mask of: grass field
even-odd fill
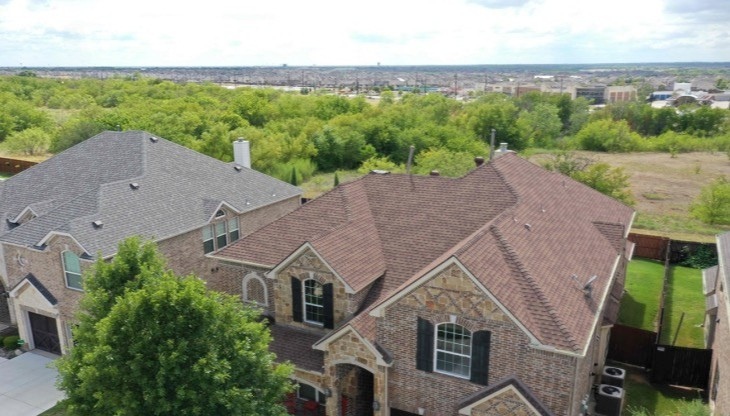
[[[697,390],[661,385],[656,385],[649,383],[645,373],[641,369],[628,368],[625,387],[626,396],[623,415],[687,416],[686,409],[690,400],[699,400],[700,396]],[[694,407],[707,408],[703,403],[693,403]]]
[[[629,262],[625,288],[626,292],[623,297],[620,308],[619,317],[619,323],[629,326],[651,331],[655,331],[658,323],[659,303],[661,295],[664,270],[663,263],[657,261],[644,259],[635,259]]]
[[[665,329],[662,331],[660,339],[662,343],[686,347],[699,348],[704,348],[704,330],[699,325],[704,323],[705,311],[705,302],[702,287],[702,281],[701,270],[680,266],[673,266],[670,270],[667,295],[665,303],[664,324]]]

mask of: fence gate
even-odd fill
[[[651,366],[654,347],[656,341],[657,333],[627,326],[616,324],[611,328],[607,358],[611,360],[615,361],[647,368]]]
[[[706,390],[708,385],[712,356],[712,350],[708,349],[700,349],[657,344],[655,350],[654,349],[651,376],[651,381],[656,383],[677,385],[698,388]]]

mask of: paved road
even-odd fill
[[[35,416],[52,407],[63,398],[63,393],[55,388],[55,382],[58,374],[56,370],[48,366],[54,359],[52,355],[33,352],[27,352],[10,360],[0,359],[0,414],[10,416]]]

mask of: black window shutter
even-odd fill
[[[417,348],[416,357],[417,361],[416,366],[417,369],[429,372],[433,372],[433,344],[434,328],[432,323],[419,317],[417,325]]]
[[[302,298],[302,285],[300,280],[292,275],[291,280],[292,302],[292,310],[293,320],[297,322],[302,322],[303,311]]]
[[[332,329],[334,328],[334,324],[333,285],[332,283],[328,283],[323,285],[323,304],[324,320],[323,324],[325,328]]]
[[[472,334],[472,342],[471,376],[470,381],[482,385],[488,385],[489,361],[491,334],[489,331],[478,331]]]

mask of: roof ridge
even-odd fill
[[[532,276],[520,260],[518,254],[507,241],[496,225],[492,225],[489,229],[497,240],[499,246],[508,261],[509,265],[521,278],[518,285],[527,304],[527,308],[535,318],[539,317],[541,312],[547,313],[551,318],[547,320],[538,318],[543,322],[540,328],[552,327],[558,331],[568,342],[571,347],[575,350],[579,349],[578,343],[557,314],[555,310]],[[541,330],[541,333],[546,332]]]

